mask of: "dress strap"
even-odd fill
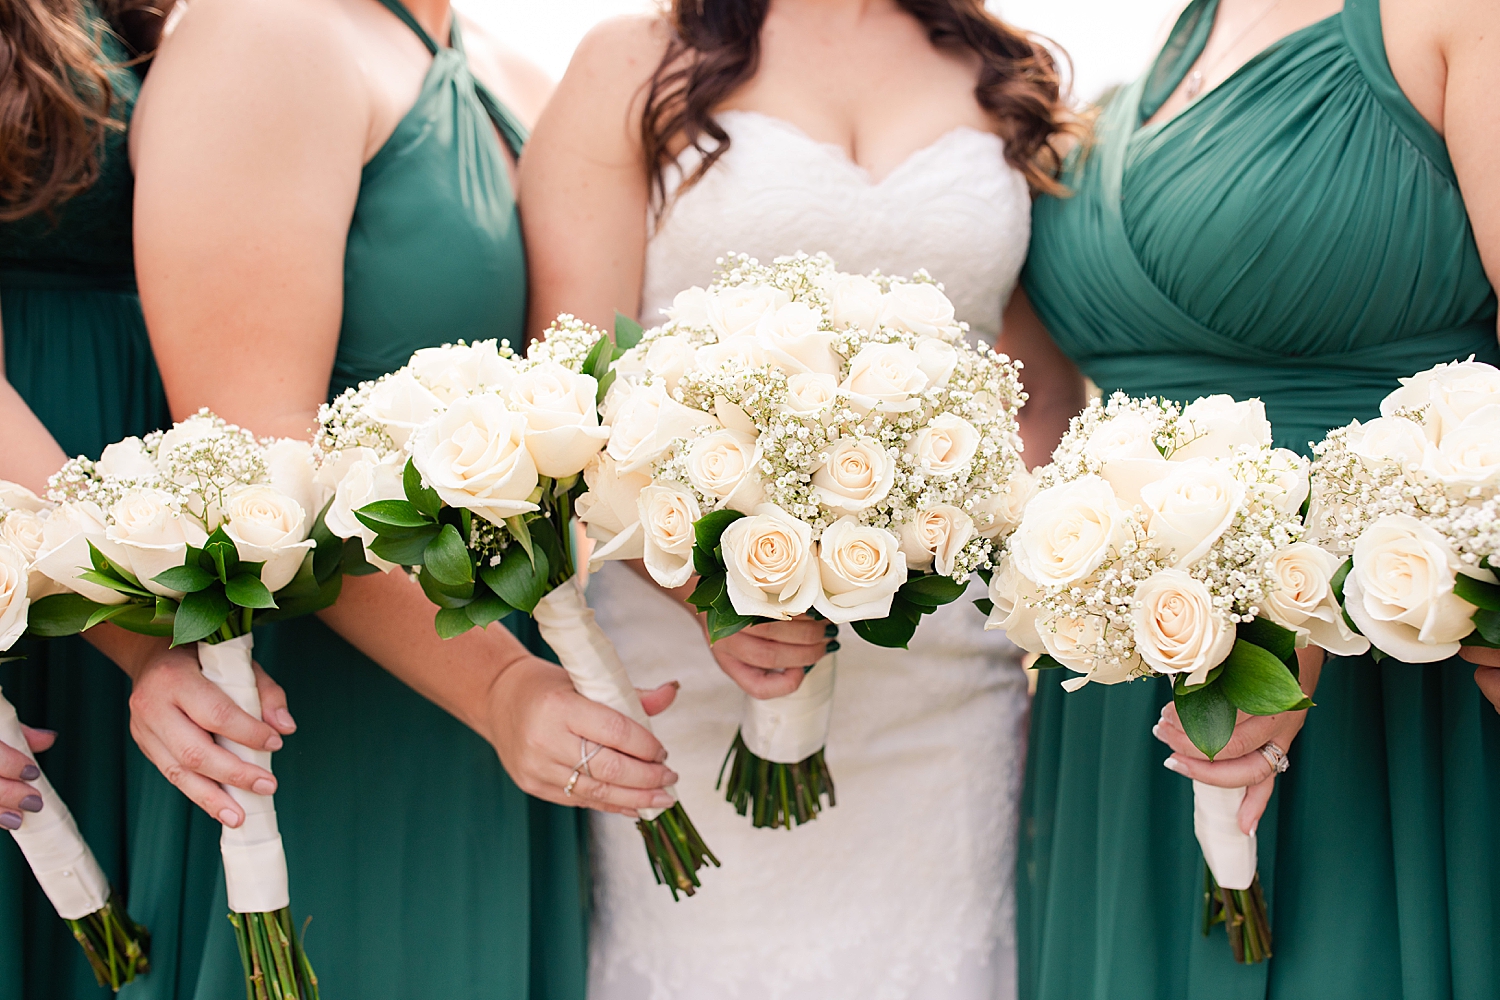
[[[519,157],[530,134],[524,125],[477,77],[474,81],[474,91],[487,114],[500,133],[513,156]],[[451,33],[451,45],[467,62],[467,57],[457,15],[455,11]]]
[[[1402,132],[1451,182],[1457,183],[1445,141],[1412,104],[1400,87],[1390,68],[1381,18],[1380,0],[1346,0],[1342,15],[1345,36],[1358,64],[1370,87]]]
[[[389,10],[411,29],[423,42],[431,54],[436,55],[441,48],[414,17],[400,0],[379,0],[379,2]],[[455,12],[454,17],[456,34],[456,22],[457,16]]]
[[[1186,78],[1188,72],[1204,50],[1213,29],[1220,0],[1193,0],[1179,17],[1167,41],[1158,55],[1145,79],[1137,123],[1137,127],[1154,116]]]

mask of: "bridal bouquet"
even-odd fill
[[[610,431],[599,423],[597,402],[610,381],[615,348],[601,331],[564,315],[522,359],[494,340],[419,350],[401,370],[347,391],[322,410],[316,444],[322,460],[318,478],[335,489],[325,523],[381,570],[407,566],[437,608],[434,627],[446,639],[520,611],[532,616],[580,693],[650,728],[639,698],[613,646],[596,623],[577,583],[569,538],[574,502],[584,490],[580,472],[604,445]],[[697,873],[706,863],[718,864],[679,802],[666,810],[641,810],[638,825],[658,881],[690,896],[701,885]]]
[[[173,646],[194,642],[203,673],[253,718],[262,716],[251,660],[253,625],[318,611],[336,601],[341,581],[337,540],[321,531],[322,548],[313,537],[317,505],[310,446],[305,441],[260,439],[204,410],[167,430],[109,445],[98,460],[72,459],[50,480],[49,499],[54,503],[33,533],[39,540],[33,567],[63,591],[31,604],[28,629],[41,637],[73,634],[107,621],[138,633],[171,637]],[[316,979],[291,922],[286,862],[272,798],[228,787],[247,817],[239,829],[223,828],[221,842],[228,897],[251,1000],[318,997]],[[270,770],[271,753],[250,749],[221,736],[215,741],[239,758]]]
[[[595,560],[641,558],[658,584],[671,589],[700,578],[689,602],[704,612],[711,642],[752,624],[812,613],[833,623],[852,623],[857,634],[878,645],[904,648],[922,616],[960,597],[971,574],[986,565],[1024,479],[1015,414],[1023,398],[1015,366],[1002,356],[967,345],[950,301],[925,274],[910,281],[840,273],[826,256],[796,255],[765,266],[744,256],[731,258],[708,289],[694,288],[677,295],[665,324],[649,331],[619,359],[603,406],[610,433],[607,448],[585,471],[589,491],[578,502],[579,515],[598,544]],[[726,758],[727,798],[758,827],[788,827],[814,819],[835,790],[824,756],[834,685],[832,656],[812,669],[797,692],[779,699],[746,699],[741,726]]]
[[[1041,655],[1038,667],[1064,667],[1081,675],[1063,683],[1070,692],[1092,681],[1109,684],[1157,674],[1171,678],[1178,715],[1189,738],[1210,760],[1229,742],[1239,711],[1265,716],[1312,705],[1298,684],[1295,648],[1311,642],[1337,653],[1361,652],[1366,644],[1344,624],[1334,591],[1335,559],[1302,539],[1301,509],[1309,490],[1309,463],[1295,453],[1270,447],[1271,429],[1260,401],[1211,396],[1186,405],[1115,395],[1106,403],[1096,400],[1070,424],[1049,465],[1038,471],[1039,490],[1028,502],[990,581],[990,627],[1004,629],[1014,643]],[[1236,817],[1245,789],[1225,789],[1194,782],[1194,828],[1218,890],[1210,893],[1210,917],[1225,920],[1237,960],[1255,962],[1270,955],[1269,929],[1256,871],[1256,839],[1240,832]]]
[[[1332,430],[1315,448],[1308,526],[1314,538],[1343,560],[1336,577],[1350,622],[1373,644],[1376,659],[1389,655],[1410,663],[1438,662],[1456,654],[1461,645],[1500,647],[1500,587],[1495,576],[1500,555],[1500,369],[1472,360],[1437,366],[1407,379],[1381,403],[1381,417]]]

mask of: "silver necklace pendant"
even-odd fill
[[[1184,92],[1185,98],[1189,101],[1196,99],[1199,95],[1202,89],[1203,81],[1203,75],[1201,71],[1195,70],[1188,76]]]

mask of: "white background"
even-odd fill
[[[1141,72],[1152,54],[1152,45],[1166,19],[1182,5],[1182,0],[991,0],[990,6],[1011,23],[1054,39],[1071,55],[1076,71],[1076,94],[1091,99],[1111,85],[1129,81]],[[457,6],[488,27],[496,37],[536,62],[555,79],[561,76],[579,39],[597,22],[616,15],[652,10],[652,0],[457,0]]]

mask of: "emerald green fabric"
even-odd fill
[[[256,658],[286,689],[299,727],[275,758],[278,815],[289,862],[294,918],[312,920],[305,940],[325,997],[365,1000],[582,1000],[585,978],[586,870],[580,813],[528,798],[508,779],[489,744],[367,659],[315,619],[256,630]],[[386,3],[426,40],[435,57],[418,97],[383,148],[366,165],[346,247],[344,316],[330,394],[400,367],[414,350],[462,339],[505,338],[522,343],[527,274],[521,232],[497,131],[518,152],[525,130],[470,76],[456,25],[451,48],[437,48],[395,2]],[[136,854],[137,915],[153,922],[157,971],[126,994],[135,998],[226,1000],[243,995],[240,962],[229,923],[217,843],[219,826],[155,777],[143,789]],[[507,622],[533,649],[543,649],[528,618]]]
[[[1399,376],[1471,355],[1497,365],[1496,307],[1443,142],[1404,98],[1388,67],[1377,0],[1347,0],[1344,11],[1278,41],[1172,121],[1142,127],[1183,78],[1206,41],[1218,0],[1193,0],[1151,71],[1109,105],[1092,151],[1069,166],[1073,197],[1038,201],[1025,286],[1054,339],[1103,390],[1188,400],[1211,392],[1263,398],[1279,444],[1302,450],[1331,426],[1373,416]],[[1496,996],[1500,867],[1495,830],[1500,817],[1500,719],[1480,695],[1463,661],[1421,666],[1359,658],[1334,659],[1324,669],[1311,713],[1259,829],[1260,871],[1271,905],[1275,958],[1252,968],[1234,965],[1222,928],[1201,936],[1202,860],[1192,833],[1190,783],[1160,766],[1169,751],[1149,733],[1170,691],[1158,681],[1062,692],[1060,671],[1045,673],[1034,705],[1018,872],[1021,997],[1049,1000],[1104,998],[1476,998]]]
[[[134,289],[131,235],[132,179],[123,128],[110,134],[102,151],[98,181],[55,211],[0,225],[0,311],[6,377],[67,453],[97,457],[106,445],[125,436],[143,434],[167,422],[167,409]],[[119,669],[80,638],[23,643],[13,651],[26,659],[0,666],[0,685],[27,724],[58,730],[58,743],[39,759],[116,888],[128,892],[125,864],[127,847],[126,773],[136,755],[127,732],[128,680]],[[42,893],[9,836],[0,841],[0,1000],[96,1000],[110,994],[97,986],[76,942]],[[140,86],[134,71],[112,66],[128,58],[122,46],[94,21],[112,87],[115,119],[128,122]]]

